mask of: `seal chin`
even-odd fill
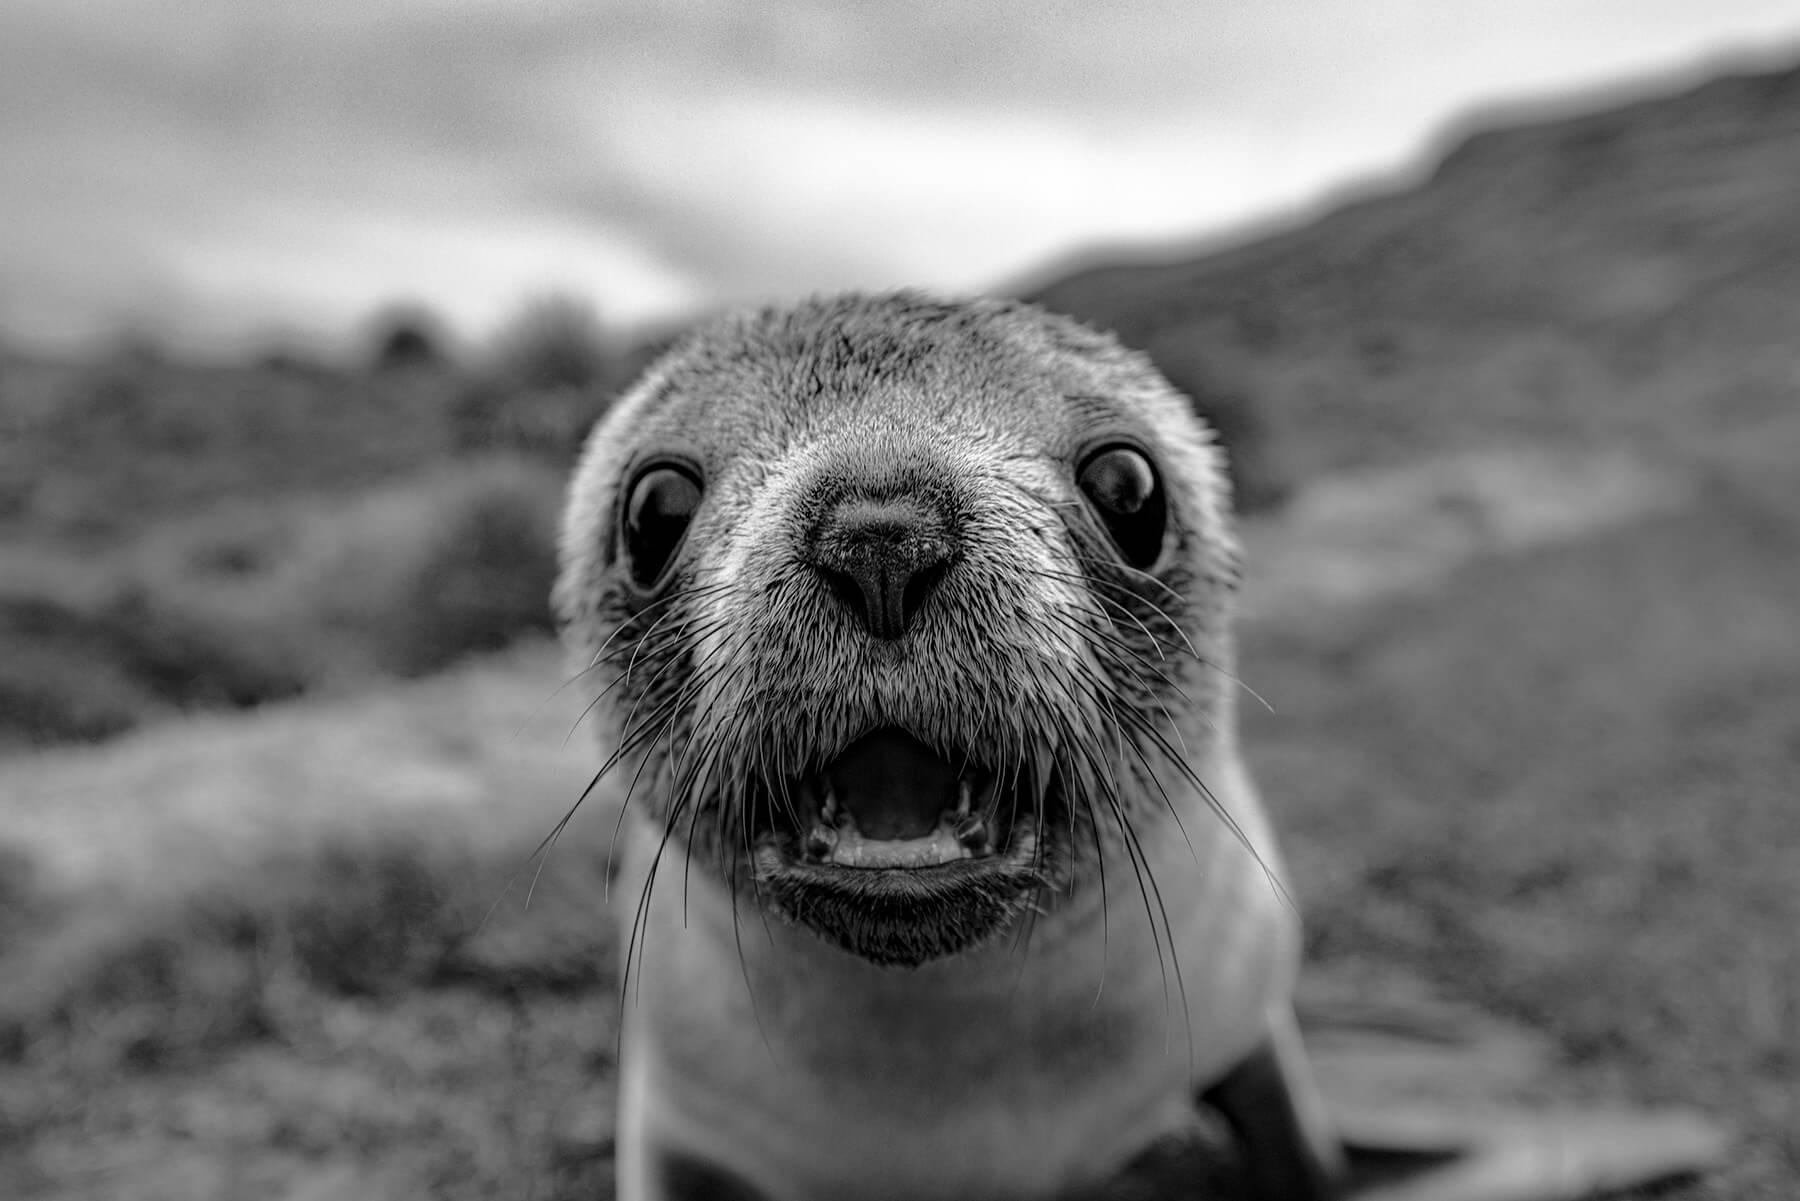
[[[883,966],[914,966],[976,947],[1007,929],[1030,905],[1034,893],[1049,882],[1035,859],[1036,835],[1027,827],[1013,840],[1005,855],[928,867],[868,869],[790,862],[768,841],[756,853],[757,884],[776,911],[852,954]]]
[[[1041,772],[997,772],[964,755],[957,766],[904,730],[890,727],[865,735],[824,768],[771,789],[768,826],[757,840],[754,862],[757,891],[774,910],[851,953],[880,965],[912,966],[971,948],[1002,932],[1030,906],[1036,893],[1049,883],[1044,819],[1050,791]]]

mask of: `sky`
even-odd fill
[[[889,3],[856,0],[321,0],[301,6],[230,0],[3,0],[0,28],[0,337],[28,344],[73,346],[129,332],[212,349],[279,340],[344,344],[387,304],[423,302],[475,340],[546,291],[583,295],[613,324],[651,323],[705,307],[841,287],[928,286],[968,292],[1034,274],[1088,248],[1194,241],[1306,211],[1345,186],[1403,175],[1478,111],[1649,89],[1739,59],[1800,60],[1800,6],[1789,0],[1042,0]]]

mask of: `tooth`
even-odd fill
[[[805,850],[809,858],[816,860],[823,860],[829,857],[835,848],[838,840],[837,831],[824,826],[815,825],[807,836]]]
[[[980,817],[966,817],[956,825],[954,832],[957,841],[972,851],[980,851],[985,849],[989,842],[989,833],[986,821]]]
[[[839,813],[839,806],[830,780],[827,776],[821,778],[821,786],[823,793],[821,812],[827,823],[835,824]]]
[[[971,808],[973,789],[968,777],[960,777],[958,783],[958,798],[954,816],[961,818],[968,816]]]

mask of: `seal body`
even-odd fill
[[[617,890],[625,956],[618,1164],[620,1197],[1058,1197],[1103,1182],[1211,1095],[1245,1136],[1248,1175],[1267,1197],[1324,1195],[1334,1164],[1291,1027],[1299,936],[1267,824],[1237,746],[1230,616],[1238,566],[1223,464],[1208,432],[1146,361],[1098,333],[1023,305],[894,295],[837,297],[728,317],[704,328],[656,363],[592,434],[570,493],[557,598],[567,640],[592,691],[609,773],[626,783]]]

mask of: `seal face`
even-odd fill
[[[573,492],[557,600],[572,644],[615,678],[599,703],[618,767],[634,774],[633,797],[662,827],[662,848],[720,873],[735,893],[874,963],[913,965],[978,945],[1009,928],[1112,839],[1130,843],[1145,795],[1180,741],[1210,742],[1229,718],[1218,680],[1229,657],[1221,616],[1237,574],[1219,467],[1208,435],[1147,365],[1100,334],[1018,304],[955,305],[902,295],[839,298],[728,318],[674,349],[606,419],[588,444]],[[1200,709],[1201,721],[1170,725],[1170,708]]]

